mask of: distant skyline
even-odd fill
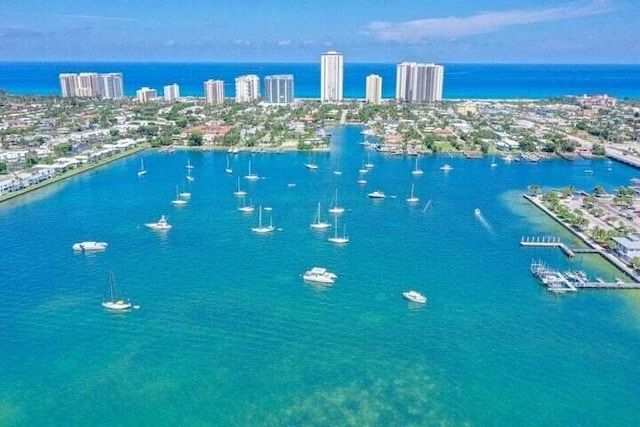
[[[160,2],[147,0],[113,0],[109,2],[90,2],[75,0],[44,3],[40,0],[5,0],[0,7],[0,61],[48,61],[287,62],[317,62],[323,52],[335,49],[343,53],[345,62],[378,62],[391,63],[412,60],[442,63],[640,63],[640,39],[637,35],[637,24],[640,20],[640,3],[636,0],[584,0],[572,1],[496,0],[489,2],[470,2],[466,0],[450,0],[445,4],[420,0],[405,0],[400,5],[386,0],[350,1],[334,0],[295,2],[281,0],[265,1],[201,0]]]

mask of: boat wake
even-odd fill
[[[475,214],[475,216],[482,226],[488,231],[492,234],[495,234],[491,226],[480,211],[479,209],[476,209]]]

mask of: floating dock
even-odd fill
[[[596,248],[572,248],[561,242],[559,237],[539,236],[522,236],[520,243],[521,246],[536,247],[556,247],[561,249],[567,256],[572,257],[579,253],[600,253]]]
[[[550,291],[555,293],[576,292],[580,289],[640,289],[640,283],[630,282],[626,282],[619,280],[608,282],[598,278],[594,281],[589,279],[585,272],[580,270],[563,272],[550,268],[541,261],[532,261],[530,268],[533,275]]]

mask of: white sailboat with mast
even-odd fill
[[[180,197],[180,195],[178,185],[176,185],[176,199],[172,200],[171,204],[172,203],[175,206],[183,206],[187,204],[187,200],[184,200],[186,199]]]
[[[329,241],[333,243],[340,244],[345,244],[349,242],[349,238],[346,235],[346,225],[343,226],[343,234],[342,236],[338,236],[338,220],[336,215],[335,218],[335,226],[334,224],[335,233],[333,237],[329,237],[328,240]]]
[[[329,212],[335,214],[339,214],[344,212],[345,210],[344,208],[339,206],[338,199],[338,191],[336,188],[335,195],[335,196],[333,200],[333,206],[329,208]]]
[[[133,306],[129,300],[125,300],[120,294],[115,284],[113,272],[110,272],[109,281],[109,285],[106,291],[102,302],[102,306],[107,309],[119,311],[131,309]]]
[[[141,156],[141,162],[140,169],[137,174],[138,177],[141,177],[147,174],[147,172],[144,165],[144,160]]]
[[[241,190],[240,183],[240,178],[238,175],[237,182],[237,189],[234,193],[235,196],[239,197],[243,197],[247,194],[245,191]]]
[[[417,176],[418,175],[422,175],[423,173],[423,172],[418,166],[418,157],[416,157],[415,166],[414,171],[413,169],[412,174]]]
[[[225,172],[228,174],[233,174],[233,170],[230,166],[230,164],[229,155],[227,155],[226,161],[226,165]]]
[[[250,181],[258,180],[259,178],[258,174],[252,173],[251,166],[251,162],[249,159],[248,168],[248,173],[244,178]]]
[[[331,224],[325,221],[321,221],[321,205],[322,204],[318,203],[317,212],[313,223],[310,224],[310,227],[314,229],[325,229],[331,227]]]
[[[415,184],[413,183],[412,182],[411,190],[409,198],[406,199],[408,203],[413,204],[418,202],[419,200],[419,198],[415,196],[414,195],[414,188]]]
[[[259,234],[266,234],[274,231],[276,229],[273,225],[273,219],[274,218],[270,217],[270,223],[267,227],[262,224],[262,209],[263,211],[262,204],[259,208],[259,215],[258,226],[256,227],[252,227],[252,231]]]

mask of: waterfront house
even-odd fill
[[[640,257],[640,236],[634,235],[633,234],[623,237],[616,237],[612,238],[615,245],[614,250],[619,254],[621,258],[630,263],[632,259],[636,257]]]

